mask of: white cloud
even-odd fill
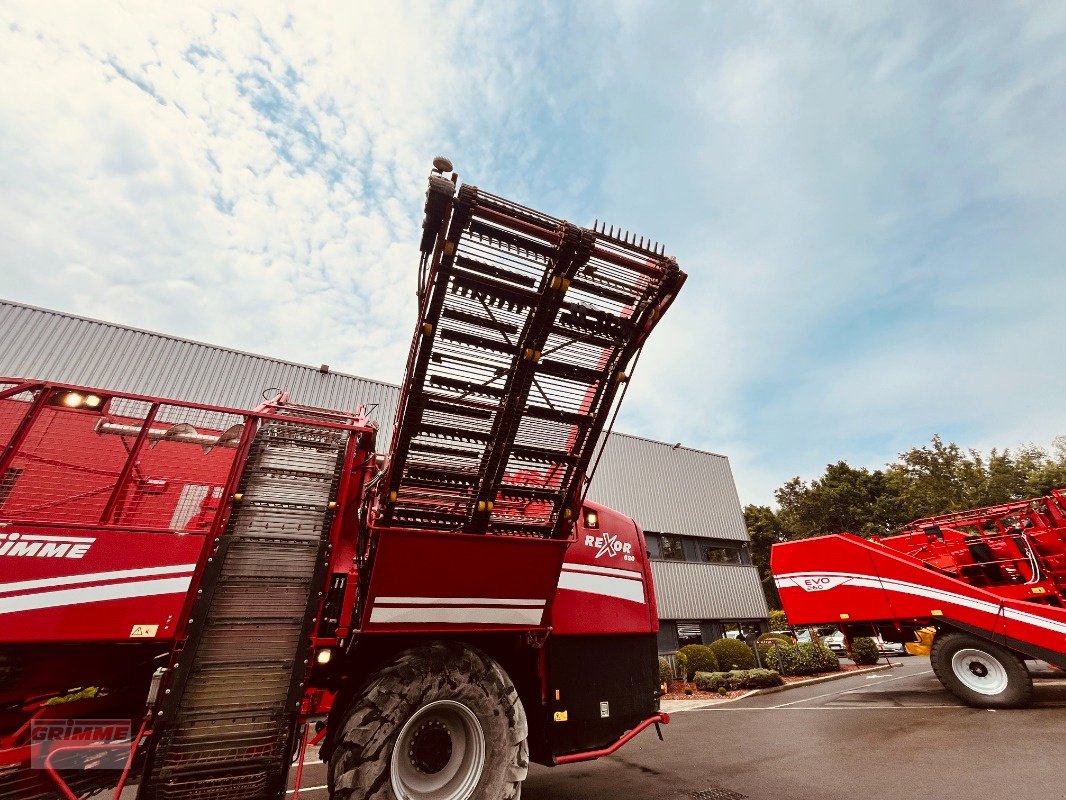
[[[474,3],[241,4],[127,8],[94,4],[13,4],[0,34],[0,242],[3,258],[0,293],[16,299],[388,380],[399,380],[411,328],[419,216],[429,158],[444,151],[472,182],[580,223],[607,218],[664,241],[692,278],[646,350],[618,427],[723,453],[732,456],[743,500],[767,500],[774,485],[842,458],[876,467],[937,431],[977,445],[1041,441],[1062,432],[1062,373],[1052,368],[1061,307],[1066,164],[1060,133],[1066,125],[1066,15],[1056,3],[991,6],[831,4],[810,8],[752,4],[521,5]]]

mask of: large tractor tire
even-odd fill
[[[931,662],[934,672],[945,688],[966,704],[981,708],[1017,708],[1027,706],[1031,699],[1033,690],[1032,679],[1023,661],[1013,653],[997,645],[980,638],[960,632],[943,632],[935,636],[930,655]]]
[[[328,766],[331,795],[336,800],[518,800],[528,767],[527,718],[514,686],[500,666],[482,652],[455,643],[439,642],[404,652],[374,676],[341,718]]]

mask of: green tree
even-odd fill
[[[769,506],[748,505],[743,510],[745,522],[750,537],[750,552],[753,564],[757,567],[764,594],[770,608],[780,608],[780,601],[770,569],[770,555],[772,545],[788,539],[783,531],[775,514]]]
[[[778,516],[781,527],[788,532],[788,538],[804,538],[831,533],[848,532],[867,537],[892,533],[903,520],[897,490],[882,470],[855,469],[845,462],[827,465],[824,475],[808,484],[797,477],[788,482],[774,493],[780,508]]]

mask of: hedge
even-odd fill
[[[881,656],[873,639],[869,637],[860,637],[853,640],[849,655],[856,665],[872,665],[877,663]]]
[[[749,670],[733,670],[726,672],[697,672],[694,679],[698,690],[711,692],[728,691],[743,689],[765,688],[782,685],[783,681],[779,673],[771,670],[761,669],[751,669]]]
[[[687,661],[687,673],[685,679],[692,680],[695,672],[716,672],[719,668],[719,664],[714,652],[710,647],[700,644],[693,644],[682,647],[679,652],[685,654]]]
[[[668,683],[674,679],[673,670],[668,659],[664,657],[659,657],[658,660],[659,675],[660,683]]]
[[[819,643],[812,642],[797,645],[776,642],[772,645],[759,650],[766,666],[775,668],[783,675],[792,676],[835,671],[840,669],[839,659],[829,648]]]
[[[710,647],[716,658],[719,669],[726,670],[749,670],[755,668],[757,665],[754,653],[745,642],[735,639],[723,638],[712,643]]]

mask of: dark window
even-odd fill
[[[683,543],[681,537],[664,535],[662,537],[662,559],[684,560]]]
[[[683,646],[691,644],[702,644],[703,640],[700,623],[697,621],[678,621],[677,626],[679,646]]]
[[[15,468],[9,468],[0,480],[0,506],[6,502],[23,470]]]
[[[702,550],[703,560],[708,562],[730,564],[741,564],[741,555],[740,550],[736,548],[724,547],[704,546]]]
[[[658,559],[662,558],[661,538],[657,535],[649,534],[646,537],[646,545],[649,558]]]

